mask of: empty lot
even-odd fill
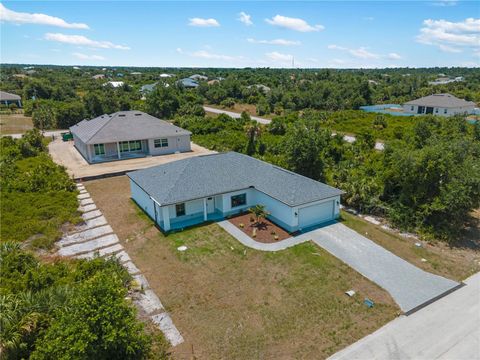
[[[85,182],[85,186],[109,222],[135,263],[146,276],[151,286],[158,294],[186,342],[173,349],[175,358],[188,359],[193,354],[201,359],[257,359],[324,358],[363,337],[396,317],[399,309],[387,293],[335,258],[312,243],[307,243],[276,253],[265,253],[246,248],[215,224],[201,226],[167,236],[161,234],[129,198],[128,178],[123,176]],[[376,306],[369,309],[362,303],[365,297],[374,299]],[[351,299],[343,293],[354,288],[358,293]],[[175,249],[182,244],[189,249],[182,254]]]

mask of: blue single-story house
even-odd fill
[[[228,152],[188,158],[157,166],[128,173],[131,189],[131,198],[165,231],[180,229],[211,220],[217,220],[246,211],[251,207],[258,204],[264,205],[270,214],[268,218],[289,232],[299,231],[314,227],[333,220],[339,216],[341,190],[251,157],[233,152]]]

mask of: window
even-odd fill
[[[95,155],[105,155],[105,149],[104,144],[94,144],[94,149]]]
[[[439,111],[439,109],[437,108],[435,108],[435,113],[438,113]]]
[[[411,106],[411,111],[414,111],[414,106]]]
[[[176,213],[176,215],[177,217],[182,216],[186,214],[185,209],[185,203],[180,203],[175,205]]]
[[[142,149],[141,142],[140,140],[136,140],[132,141],[124,141],[119,143],[120,148],[120,152],[126,152],[139,151]]]
[[[246,205],[246,195],[245,193],[243,194],[235,195],[231,197],[231,206],[232,208],[242,206],[242,205]]]
[[[164,139],[155,139],[154,142],[154,146],[155,148],[168,147],[168,139],[166,138],[162,138]]]
[[[447,109],[444,109],[444,114],[447,114]]]

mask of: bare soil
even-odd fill
[[[234,217],[230,218],[229,221],[254,240],[259,242],[266,243],[272,243],[286,239],[292,236],[283,229],[267,219],[262,219],[258,224],[254,221],[252,221],[253,218],[251,214],[247,213]],[[256,235],[254,237],[254,231],[256,231]]]
[[[124,176],[85,182],[85,186],[98,206],[102,211],[132,259],[143,273],[171,316],[174,323],[185,339],[185,343],[171,349],[174,359],[191,359],[192,355],[199,359],[319,359],[324,358],[374,331],[395,317],[399,310],[389,294],[354,271],[346,265],[312,243],[306,243],[274,253],[256,251],[245,247],[216,224],[203,225],[165,236],[156,228],[151,220],[130,199],[128,178]],[[369,309],[362,303],[366,296],[375,301],[375,306]],[[344,292],[353,288],[358,292],[353,298],[346,296]],[[176,247],[187,245],[187,251],[179,252]]]

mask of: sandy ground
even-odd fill
[[[76,179],[81,179],[87,177],[130,171],[155,166],[173,161],[200,155],[208,154],[214,152],[192,143],[191,145],[192,151],[184,153],[176,154],[146,157],[144,158],[131,159],[95,164],[89,164],[75,148],[73,141],[64,142],[58,138],[49,144],[49,151],[52,157],[55,162],[66,167],[68,173]]]

